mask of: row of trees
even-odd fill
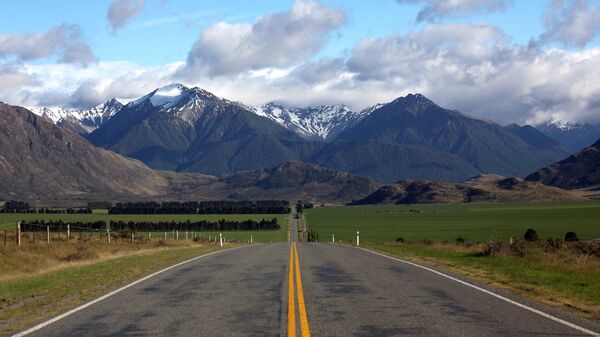
[[[114,206],[109,208],[109,214],[286,214],[290,212],[289,203],[283,200],[262,200],[260,201],[228,201],[176,202],[165,202],[161,203],[153,202],[140,202],[118,203]]]
[[[15,201],[11,200],[6,202],[2,208],[0,209],[0,213],[19,213],[42,214],[87,214],[92,213],[92,210],[88,208],[32,208],[29,203],[20,201]]]
[[[114,231],[171,231],[175,230],[184,231],[246,231],[277,230],[281,228],[276,218],[271,219],[263,219],[259,221],[249,220],[237,221],[224,219],[214,222],[204,220],[198,221],[172,222],[151,222],[141,221],[137,222],[131,221],[126,222],[122,221],[109,221],[109,228]],[[52,231],[67,231],[67,224],[61,220],[53,221],[36,220],[34,221],[21,221],[21,230],[26,232],[39,231],[46,231],[48,227]],[[72,222],[68,223],[72,231],[98,231],[107,229],[107,224],[104,220],[94,222]]]

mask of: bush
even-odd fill
[[[527,230],[523,237],[525,241],[533,242],[534,241],[538,240],[538,236],[536,231],[530,228],[530,229]]]
[[[460,236],[458,236],[455,240],[456,244],[463,245],[465,244],[466,240],[464,237]]]
[[[398,243],[403,243],[406,241],[401,237],[397,237],[399,238],[396,238],[395,242]]]
[[[492,241],[487,242],[482,252],[481,251],[481,255],[488,256],[492,256],[505,255],[510,252],[511,248],[508,243],[501,241],[492,240]]]
[[[565,235],[564,241],[569,242],[574,242],[579,241],[579,240],[576,233],[572,231],[568,232]]]

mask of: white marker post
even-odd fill
[[[219,236],[220,242],[220,246],[223,247],[223,240],[222,233],[220,233]]]
[[[335,243],[335,236],[336,235],[332,234],[332,243]]]
[[[111,241],[110,229],[108,229],[107,227],[106,231],[107,235],[107,241],[110,245]]]
[[[49,226],[45,226],[48,227],[45,229],[47,229],[46,233],[47,231],[47,244],[51,243],[50,242],[50,233]]]
[[[70,239],[70,224],[67,224],[67,241],[71,240]]]
[[[187,241],[188,239],[188,231],[186,229],[185,235]]]
[[[164,240],[166,243],[167,239],[167,233],[165,230],[164,235]]]
[[[21,222],[19,222],[21,221],[17,222],[17,246],[20,246],[21,244]]]
[[[356,240],[357,246],[360,246],[360,242],[359,231],[357,231],[356,234]]]
[[[252,245],[253,241],[253,237],[251,234],[250,242]]]

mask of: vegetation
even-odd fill
[[[7,231],[8,241],[8,245],[14,245],[14,234],[17,221],[34,221],[38,220],[53,221],[61,221],[72,224],[71,232],[73,236],[79,236],[81,231],[87,235],[97,233],[100,235],[107,235],[104,231],[99,231],[89,232],[74,225],[76,222],[86,223],[100,221],[107,222],[111,221],[118,222],[167,222],[176,221],[174,222],[200,221],[205,220],[211,222],[216,222],[222,219],[232,220],[236,221],[253,220],[258,222],[265,218],[271,218],[275,217],[282,228],[278,230],[260,231],[231,231],[224,234],[226,239],[242,242],[248,242],[252,236],[253,242],[282,242],[287,241],[288,215],[251,214],[219,215],[119,215],[110,215],[105,212],[95,212],[91,214],[0,214],[0,246],[3,246],[3,241],[4,231]],[[196,235],[205,238],[211,237],[214,241],[215,231],[196,231]],[[33,242],[33,237],[26,237],[23,242],[28,243]],[[140,231],[135,235],[144,236],[148,236],[147,232]],[[59,232],[53,236],[53,241],[58,235],[65,236],[65,232]]]
[[[113,207],[109,207],[109,214],[286,214],[290,212],[289,203],[283,200],[264,200],[260,201],[214,201],[192,202],[165,202],[161,203],[153,202],[118,203]]]
[[[30,232],[33,231],[67,231],[68,225],[83,230],[93,231],[104,230],[109,228],[114,231],[170,231],[174,230],[191,231],[238,231],[279,230],[281,228],[276,217],[270,220],[261,219],[260,222],[248,219],[241,221],[222,219],[215,222],[211,222],[206,220],[181,222],[167,221],[160,222],[130,221],[126,222],[122,221],[110,221],[109,227],[105,221],[87,222],[77,222],[70,224],[66,224],[63,220],[45,222],[44,220],[24,221],[21,222],[21,230]]]
[[[564,238],[566,233],[570,231],[576,232],[579,239],[589,239],[600,238],[600,202],[556,202],[552,203],[513,204],[452,204],[418,205],[366,206],[317,208],[305,210],[305,216],[309,222],[310,229],[328,237],[335,233],[336,240],[351,241],[355,238],[357,229],[361,234],[361,240],[375,242],[390,242],[400,237],[407,241],[417,241],[428,240],[453,242],[459,236],[470,242],[485,241],[492,239],[505,240],[521,238],[528,228],[535,229],[539,238],[544,239],[549,237]]]
[[[21,213],[44,214],[85,214],[92,213],[92,210],[89,208],[32,208],[29,203],[25,202],[17,201],[7,201],[0,210],[0,213]]]
[[[520,295],[551,304],[565,305],[578,310],[590,318],[600,319],[600,243],[592,241],[584,242],[566,242],[554,239],[531,242],[519,239],[511,245],[504,241],[491,241],[487,243],[471,245],[442,243],[366,243],[365,246],[407,259],[462,274],[474,280],[512,291]]]
[[[184,260],[219,249],[219,245],[196,244],[189,240],[181,241],[156,242],[142,245],[114,242],[110,244],[98,241],[88,242],[74,241],[48,245],[44,244],[28,245],[20,247],[0,247],[0,323],[0,335],[12,334],[37,322],[54,316],[109,291],[157,270]]]

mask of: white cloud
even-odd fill
[[[81,30],[78,25],[70,25],[64,24],[55,27],[44,33],[28,33],[0,34],[0,58],[13,56],[20,60],[29,61],[54,56],[58,56],[60,62],[88,64],[95,61],[96,59],[89,45],[83,41]]]
[[[557,42],[570,47],[584,47],[593,39],[597,36],[600,31],[600,5],[596,4],[592,4],[587,0],[552,0],[547,9],[544,18],[544,24],[546,31],[540,36],[540,42],[545,43]]]
[[[232,24],[224,22],[220,22],[204,30],[188,54],[186,73],[207,73],[212,76],[237,74],[245,71],[269,67],[284,67],[296,64],[315,54],[323,45],[330,32],[342,25],[346,19],[345,14],[341,11],[324,6],[312,0],[297,0],[289,11],[265,15],[253,24]]]
[[[140,14],[144,6],[145,2],[144,0],[114,0],[108,10],[106,16],[114,32],[123,27],[133,18]]]
[[[505,10],[508,5],[510,4],[511,0],[396,0],[400,3],[417,4],[423,4],[426,6],[418,13],[417,20],[418,22],[427,21],[431,22],[441,18],[452,17],[463,17],[482,12],[497,12]]]

